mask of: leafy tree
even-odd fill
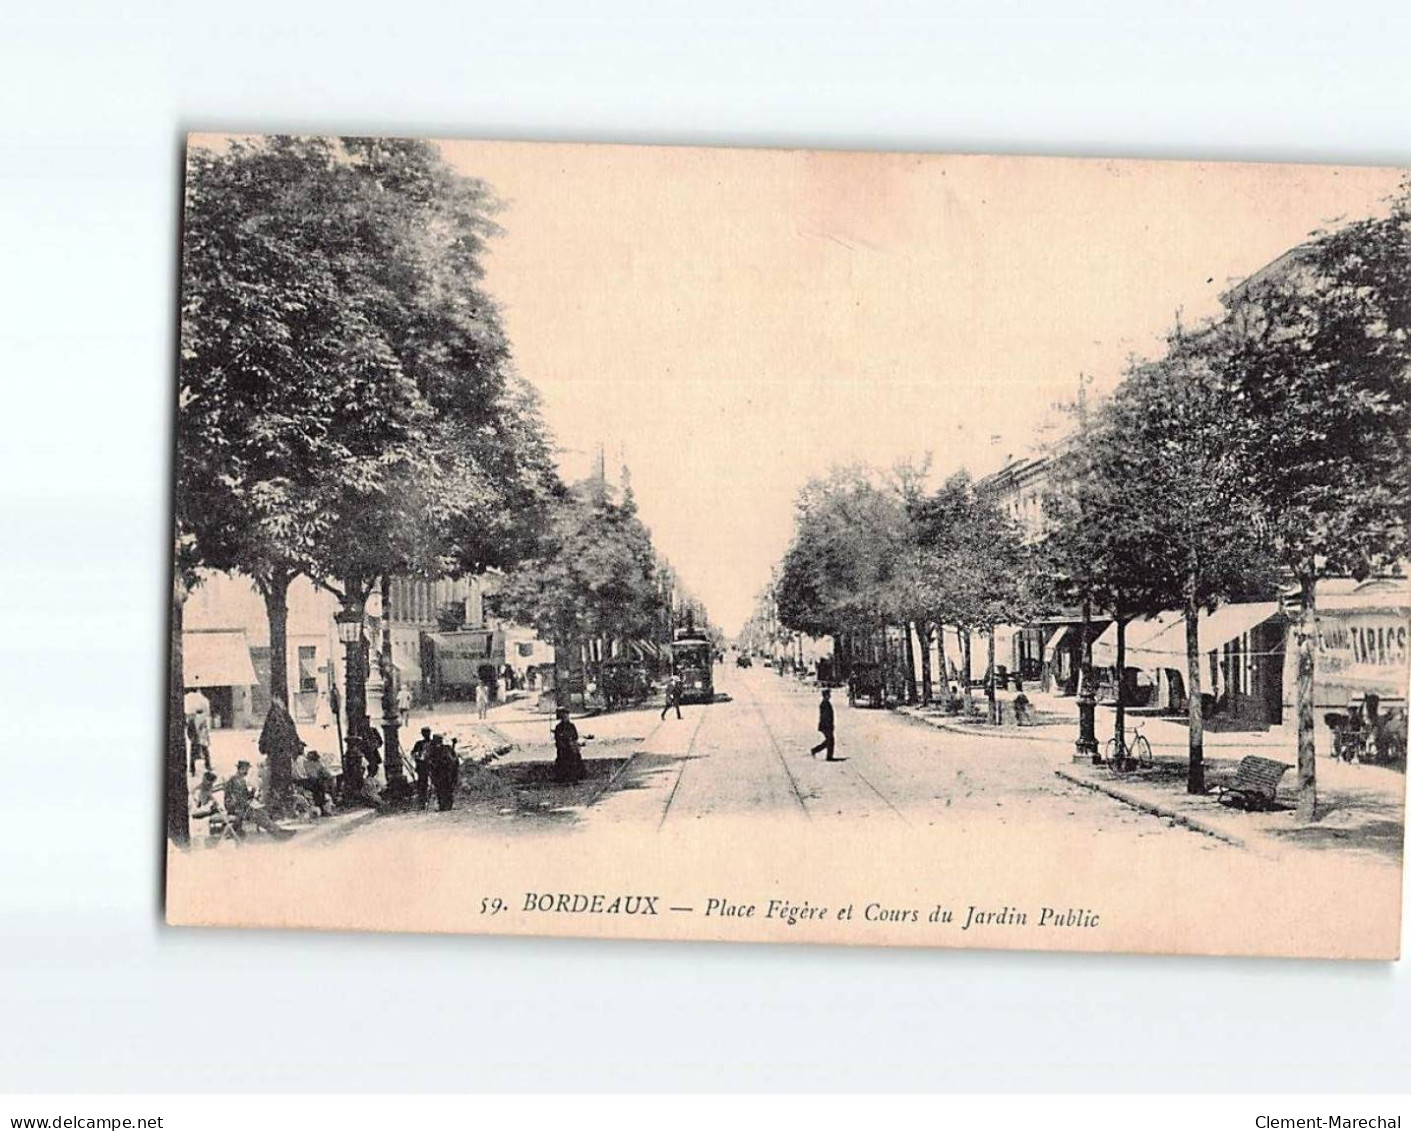
[[[856,639],[870,639],[889,620],[891,579],[906,534],[905,516],[896,494],[879,486],[864,468],[836,468],[827,478],[812,480],[802,489],[797,500],[795,537],[782,562],[776,593],[779,621],[785,628],[815,636],[832,635],[835,640],[835,655],[845,664],[849,662]]]
[[[1035,555],[1037,586],[1060,602],[1074,602],[1104,611],[1115,620],[1117,684],[1114,736],[1121,744],[1125,730],[1126,627],[1137,616],[1154,614],[1183,604],[1186,578],[1152,524],[1137,482],[1140,466],[1139,453],[1123,430],[1117,412],[1100,409],[1090,419],[1085,411],[1079,434],[1052,457],[1051,489],[1044,502],[1050,525],[1039,553]]]
[[[184,248],[181,388],[178,419],[177,520],[191,561],[207,568],[238,569],[252,577],[265,596],[271,624],[272,693],[287,698],[284,594],[299,571],[339,593],[346,609],[360,615],[373,585],[393,572],[466,573],[513,561],[533,545],[554,474],[533,394],[513,373],[497,311],[479,283],[485,240],[495,233],[489,187],[453,172],[428,143],[395,140],[270,138],[191,153]],[[361,662],[349,665],[348,717],[365,716]]]
[[[399,380],[394,365],[360,313],[356,257],[346,217],[325,207],[347,178],[329,141],[272,139],[189,153],[183,240],[181,338],[175,479],[175,511],[185,577],[177,586],[180,595],[199,582],[199,569],[239,570],[252,578],[264,597],[271,626],[271,696],[287,703],[287,590],[294,576],[307,569],[330,521],[321,497],[338,479],[346,462],[337,427],[365,386],[374,400]],[[179,651],[173,658],[173,684],[181,683]]]
[[[1096,600],[1127,608],[1155,607],[1127,572],[1133,558],[1156,563],[1152,581],[1158,593],[1169,569],[1179,577],[1179,603],[1185,623],[1189,709],[1189,792],[1204,793],[1202,684],[1198,630],[1200,614],[1224,599],[1244,594],[1252,579],[1267,573],[1267,555],[1244,488],[1251,457],[1247,436],[1231,423],[1229,388],[1221,370],[1221,336],[1212,329],[1193,335],[1177,330],[1161,360],[1133,366],[1104,410],[1106,475],[1091,488],[1106,498],[1095,514],[1100,522],[1103,504],[1138,526],[1094,547],[1088,580]]]
[[[610,642],[655,637],[662,613],[658,566],[649,533],[638,517],[632,500],[615,501],[591,482],[560,493],[552,510],[550,528],[539,555],[525,562],[507,577],[493,601],[498,613],[530,626],[554,643],[561,669],[568,650],[594,639]]]
[[[976,630],[986,634],[988,645],[989,698],[991,719],[998,718],[994,686],[994,629],[998,624],[1024,621],[1029,605],[1028,556],[1016,525],[987,493],[980,491],[964,471],[952,475],[919,509],[920,544],[925,552],[929,579],[924,595],[937,623],[955,626],[961,635],[963,692],[967,714],[971,709],[972,635]]]
[[[1399,562],[1408,552],[1408,512],[1411,508],[1411,216],[1411,189],[1405,187],[1386,218],[1363,220],[1311,240],[1226,296],[1227,314],[1220,328],[1220,372],[1228,387],[1227,405],[1249,453],[1243,490],[1255,508],[1257,521],[1278,559],[1297,584],[1301,610],[1296,624],[1299,815],[1306,820],[1316,816],[1316,762],[1313,701],[1316,655],[1316,586],[1322,576],[1363,576]]]

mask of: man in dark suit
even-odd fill
[[[822,741],[811,749],[810,754],[815,757],[820,751],[826,751],[826,760],[831,761],[836,760],[834,756],[835,742],[834,713],[830,698],[830,691],[827,687],[822,690],[819,706],[818,730],[823,736]]]

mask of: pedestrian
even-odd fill
[[[678,673],[673,672],[666,685],[665,692],[665,702],[660,717],[664,721],[668,711],[674,708],[678,719],[682,717],[680,707],[683,688],[683,681]]]
[[[190,795],[189,815],[194,819],[208,818],[222,811],[220,799],[217,795],[223,788],[217,784],[217,774],[208,770],[203,773],[202,779]]]
[[[410,688],[404,684],[397,690],[396,703],[400,719],[400,725],[405,728],[408,724],[412,700]]]
[[[283,813],[292,801],[290,794],[295,775],[293,764],[302,757],[305,747],[290,713],[281,699],[273,698],[258,740],[258,749],[265,758],[269,773],[269,798],[275,811]]]
[[[484,721],[487,717],[489,704],[489,686],[485,680],[481,679],[476,684],[474,694],[477,718]]]
[[[363,751],[367,766],[367,775],[368,780],[375,779],[382,765],[383,760],[382,753],[383,740],[377,730],[365,721],[363,736]]]
[[[244,838],[243,825],[247,821],[265,830],[279,839],[287,839],[295,835],[295,830],[285,829],[278,825],[266,811],[255,803],[255,792],[249,784],[247,778],[251,765],[249,761],[243,759],[237,762],[236,773],[223,784],[225,810],[235,825],[236,834]]]
[[[826,761],[835,761],[835,735],[834,712],[831,702],[829,689],[825,687],[821,693],[817,729],[823,736],[822,741],[811,749],[811,756],[815,756],[821,751],[826,751]]]
[[[189,772],[193,777],[196,773],[196,762],[203,761],[206,772],[211,770],[210,741],[210,721],[205,709],[199,709],[187,716],[187,734],[190,752]]]
[[[560,708],[557,713],[558,721],[552,732],[555,746],[556,755],[554,773],[554,780],[560,782],[577,782],[583,777],[583,768],[579,733],[570,718],[570,711],[566,708]]]
[[[412,746],[411,755],[416,777],[416,788],[419,808],[424,811],[428,806],[430,778],[430,766],[429,757],[432,745],[432,731],[428,725],[421,728],[421,738]]]
[[[433,737],[428,762],[431,783],[436,793],[438,811],[446,812],[453,808],[456,787],[459,776],[459,759],[453,747],[445,743],[444,736],[438,734]]]
[[[332,773],[322,761],[320,754],[315,751],[307,751],[294,761],[294,783],[309,793],[318,815],[328,815],[332,808],[329,792],[333,779]]]

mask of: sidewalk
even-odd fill
[[[1119,774],[1106,767],[1076,761],[1054,771],[1062,779],[1106,794],[1120,801],[1261,854],[1278,855],[1290,849],[1346,852],[1399,867],[1404,851],[1405,779],[1400,773],[1380,767],[1336,764],[1319,760],[1318,819],[1300,822],[1296,812],[1298,785],[1293,768],[1281,780],[1273,812],[1249,812],[1219,803],[1214,786],[1234,780],[1239,756],[1207,753],[1205,761],[1206,795],[1191,795],[1186,788],[1186,763],[1160,758],[1152,769]]]
[[[1078,713],[1075,700],[1036,693],[1030,696],[1038,722],[1021,728],[1013,723],[1012,694],[1005,697],[1005,724],[998,727],[917,707],[897,707],[898,713],[939,729],[989,741],[1004,739],[1037,743],[1048,755],[1057,775],[1067,781],[1108,794],[1116,800],[1229,842],[1273,855],[1291,848],[1352,852],[1399,866],[1404,848],[1406,777],[1399,770],[1334,761],[1327,736],[1318,736],[1318,820],[1304,823],[1297,820],[1296,733],[1290,725],[1250,731],[1206,731],[1204,739],[1206,780],[1210,793],[1195,796],[1186,792],[1188,731],[1175,719],[1128,713],[1128,728],[1140,724],[1153,747],[1155,767],[1123,774],[1073,758]],[[1279,784],[1274,812],[1250,813],[1219,804],[1213,786],[1233,779],[1240,759],[1249,753],[1269,757],[1291,766]],[[1099,707],[1096,730],[1102,742],[1115,726],[1111,707]]]

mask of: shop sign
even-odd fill
[[[1411,634],[1406,617],[1393,613],[1361,613],[1343,617],[1318,617],[1319,666],[1327,672],[1364,676],[1397,676],[1405,673],[1408,654],[1408,638]]]

